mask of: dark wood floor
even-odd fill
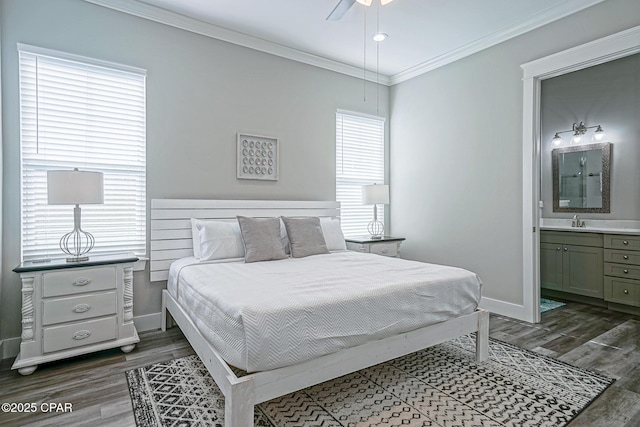
[[[640,427],[640,317],[613,312],[602,308],[569,302],[566,307],[543,313],[541,324],[531,324],[492,314],[490,324],[491,336],[581,367],[588,368],[618,380],[571,423],[571,427],[583,426]],[[74,412],[57,414],[53,413],[14,414],[0,413],[0,426],[114,426],[123,427],[135,425],[124,371],[156,362],[184,356],[194,352],[176,327],[165,333],[157,331],[141,334],[141,342],[132,353],[123,354],[118,349],[40,366],[32,375],[24,377],[9,369],[13,360],[0,361],[0,402],[35,402],[39,408],[41,403],[72,403]]]

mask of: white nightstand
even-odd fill
[[[371,236],[363,236],[361,237],[351,237],[345,239],[346,243],[347,249],[350,250],[366,253],[370,253],[392,257],[399,257],[400,251],[400,247],[405,238],[401,238],[388,236],[384,236],[380,239],[372,239]]]
[[[24,375],[32,374],[39,364],[92,352],[118,347],[125,353],[132,351],[139,339],[133,320],[133,265],[139,259],[130,254],[104,256],[93,256],[86,262],[70,263],[61,258],[44,263],[25,261],[12,271],[20,274],[22,285],[22,340],[19,353],[12,367]]]

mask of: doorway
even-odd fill
[[[535,323],[540,321],[539,307],[540,303],[540,245],[539,218],[541,145],[540,140],[540,106],[541,84],[543,80],[580,70],[634,54],[640,52],[640,26],[632,28],[522,65],[523,75],[523,303],[525,311],[524,320]]]

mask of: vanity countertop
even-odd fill
[[[617,234],[640,235],[640,221],[624,220],[593,220],[582,218],[586,225],[585,227],[571,227],[572,219],[540,218],[540,230],[559,231],[588,232],[610,234]]]

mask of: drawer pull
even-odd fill
[[[561,249],[561,247],[557,247],[557,251],[560,251]]]
[[[568,247],[567,249],[565,246],[564,251],[568,251]]]
[[[83,277],[81,277],[77,279],[71,284],[74,286],[85,286],[91,283],[91,279]]]
[[[84,304],[79,304],[75,306],[72,310],[75,313],[84,313],[90,310],[91,309],[91,305],[82,303]]]
[[[76,332],[75,332],[72,337],[75,340],[80,340],[88,338],[91,334],[91,332],[87,330],[81,330]]]
[[[624,245],[628,245],[628,241],[626,240],[624,240],[623,243]]]
[[[381,252],[382,254],[386,254],[390,251],[386,248],[384,249],[382,249]]]
[[[628,255],[624,255],[623,258],[623,259],[628,260],[629,259]]]
[[[628,269],[624,269],[623,272],[626,274],[628,274],[629,270]]]
[[[628,294],[630,292],[626,289],[624,289],[624,294]]]

